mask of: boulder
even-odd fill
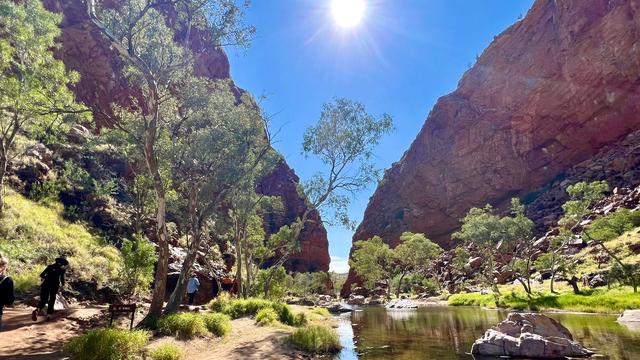
[[[418,305],[413,301],[408,299],[394,299],[396,300],[392,300],[384,307],[387,309],[417,309]]]
[[[616,321],[634,331],[640,331],[640,310],[625,310],[619,317]]]
[[[485,333],[483,337],[475,341],[471,351],[473,355],[494,356],[505,356],[550,359],[569,357],[588,357],[594,353],[574,340],[568,329],[563,326],[558,322],[542,314],[530,313],[510,313],[507,319]]]
[[[365,297],[361,295],[351,295],[347,301],[348,304],[353,305],[365,305],[366,301],[365,302]]]

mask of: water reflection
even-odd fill
[[[392,310],[388,311],[381,307],[368,307],[359,311],[341,315],[339,323],[339,330],[344,351],[335,359],[343,360],[362,359],[368,360],[387,359],[404,359],[447,360],[474,359],[468,352],[473,342],[490,327],[503,320],[508,313],[504,311],[487,310],[473,307],[431,307],[414,310]],[[594,348],[600,353],[608,355],[612,360],[640,359],[640,332],[632,331],[616,323],[615,316],[579,314],[552,314],[552,316],[570,329],[576,339],[584,343],[587,347]]]

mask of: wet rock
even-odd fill
[[[392,300],[384,307],[387,309],[417,309],[418,305],[413,301],[408,299],[394,299],[396,300]]]
[[[491,356],[506,356],[536,358],[552,359],[568,357],[588,357],[594,353],[574,340],[568,329],[556,321],[541,314],[529,313],[510,313],[507,319],[485,333],[483,337],[479,339],[473,344],[471,352],[476,355]]]

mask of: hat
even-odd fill
[[[65,265],[63,266],[69,265],[69,261],[62,257],[59,257],[55,259],[55,262],[59,264],[60,265]]]

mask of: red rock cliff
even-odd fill
[[[491,203],[501,207],[513,196],[522,196],[548,183],[572,166],[589,158],[605,145],[616,141],[640,126],[640,0],[537,0],[526,17],[495,38],[473,67],[465,73],[456,91],[439,99],[429,115],[424,126],[402,158],[389,169],[368,205],[363,220],[354,237],[354,241],[380,235],[390,244],[397,245],[399,235],[404,231],[422,232],[445,247],[452,247],[450,235],[459,225],[459,220],[471,207]],[[348,293],[356,274],[351,273],[342,295]]]
[[[79,72],[82,78],[74,88],[77,98],[93,110],[94,118],[99,126],[107,125],[109,116],[113,116],[112,107],[115,103],[124,107],[130,106],[130,98],[137,95],[136,90],[131,88],[123,78],[121,72],[125,64],[108,45],[99,32],[89,21],[82,0],[44,0],[45,5],[49,10],[65,14],[61,24],[62,34],[58,40],[62,46],[56,52],[56,56],[63,60],[68,68]],[[278,227],[292,222],[305,210],[305,200],[296,193],[298,178],[283,160],[262,182],[261,187],[265,194],[282,196],[286,209],[284,216],[276,220]],[[286,266],[291,270],[302,271],[328,271],[329,261],[327,234],[316,215],[317,225],[308,225],[302,235],[302,248],[300,253],[293,256]],[[207,45],[201,38],[194,42],[192,50],[197,54],[196,69],[198,75],[218,79],[230,79],[228,58],[222,49]],[[171,9],[164,9],[165,14],[171,17]],[[233,90],[237,93],[244,91],[234,86]],[[193,31],[192,36],[200,36]]]

